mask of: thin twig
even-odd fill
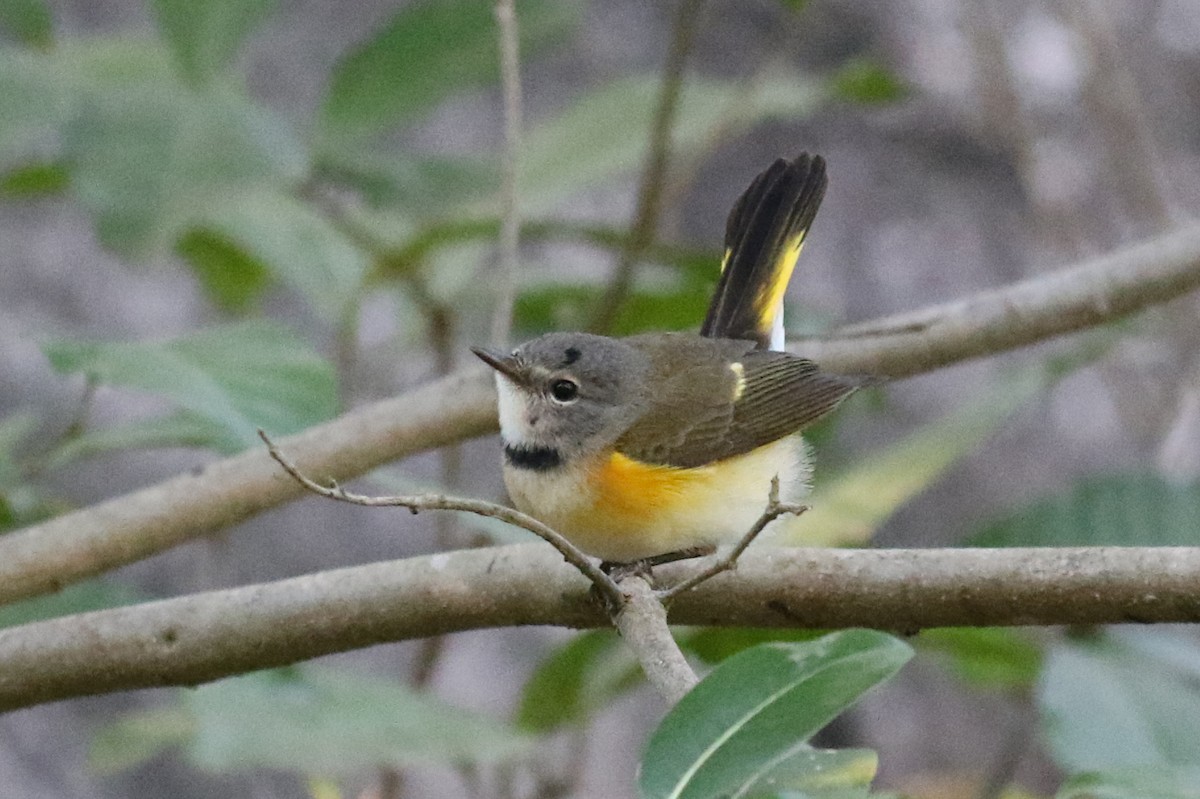
[[[1024,106],[1006,43],[1001,9],[997,3],[969,3],[962,6],[965,31],[970,40],[972,57],[971,65],[979,109],[978,135],[981,140],[996,142],[1012,160],[1031,208],[1023,217],[1043,241],[1058,251],[1078,255],[1085,251],[1079,209],[1076,203],[1065,203],[1049,196],[1038,180],[1037,135]]]
[[[258,430],[259,435],[265,443],[272,458],[294,479],[310,492],[327,498],[367,507],[405,507],[415,514],[422,510],[454,510],[497,519],[531,532],[556,548],[565,560],[590,579],[612,608],[620,608],[624,602],[624,594],[614,581],[589,560],[587,556],[559,533],[536,519],[512,508],[481,500],[455,497],[432,493],[406,496],[369,496],[347,491],[336,483],[325,487],[307,476],[279,450],[264,431]]]
[[[1000,750],[994,761],[989,766],[974,799],[999,799],[1010,784],[1031,742],[1036,736],[1032,734],[1030,719],[1031,714],[1027,709],[1020,718],[1011,723],[1006,733]]]
[[[348,492],[339,485],[323,486],[303,474],[274,444],[266,433],[260,430],[259,434],[271,455],[289,475],[310,491],[324,497],[369,507],[395,506],[408,508],[413,513],[427,509],[457,510],[499,519],[532,532],[558,549],[563,558],[590,579],[603,598],[613,623],[641,662],[648,679],[657,687],[667,701],[673,704],[698,681],[670,633],[665,606],[656,598],[648,583],[641,576],[634,576],[620,585],[598,568],[578,549],[558,533],[532,517],[501,505],[476,500],[432,494],[408,496],[369,496]],[[773,485],[777,493],[777,479]]]
[[[378,793],[379,799],[401,799],[404,794],[404,776],[398,769],[389,766],[380,768],[378,772]]]
[[[353,407],[358,385],[357,372],[359,361],[359,344],[361,299],[357,295],[343,310],[335,328],[335,339],[334,360],[337,376],[339,404],[343,409]]]
[[[772,480],[767,504],[763,512],[754,524],[732,549],[723,556],[718,558],[705,569],[679,583],[657,593],[659,600],[665,604],[684,592],[692,589],[720,573],[735,568],[738,559],[746,549],[770,523],[783,515],[799,515],[809,510],[808,506],[802,504],[784,503],[779,501],[779,479],[776,475]]]
[[[426,300],[419,303],[426,310],[427,334],[434,357],[438,374],[444,376],[450,373],[456,365],[455,338],[455,318],[450,307],[433,297],[425,282],[414,272],[409,280],[411,286],[419,289]],[[446,636],[431,636],[420,641],[411,674],[411,684],[419,689],[427,688],[433,677],[445,648]],[[460,442],[441,448],[439,453],[441,485],[451,489],[458,484],[461,474],[463,446]],[[459,533],[458,518],[453,514],[438,514],[434,520],[434,534],[437,547],[443,550],[457,548]]]
[[[427,333],[439,376],[444,376],[452,372],[457,362],[455,340],[455,319],[451,308],[433,298],[422,281],[413,281],[414,287],[419,286],[423,296],[427,297],[430,304],[421,303],[427,310]],[[453,490],[461,475],[462,457],[462,444],[454,444],[443,448],[440,452],[441,468],[441,485]],[[438,548],[447,549],[458,547],[456,518],[452,516],[441,516],[435,522],[435,536]]]
[[[1091,68],[1084,85],[1083,99],[1100,123],[1097,127],[1106,144],[1105,171],[1113,175],[1112,187],[1124,202],[1127,212],[1140,223],[1161,232],[1171,229],[1175,223],[1162,166],[1153,135],[1152,119],[1143,102],[1145,91],[1140,91],[1122,54],[1116,28],[1106,5],[1094,0],[1064,4],[1074,32],[1086,43]]]
[[[606,332],[611,329],[622,304],[632,288],[636,266],[656,236],[662,208],[662,196],[671,153],[671,135],[682,89],[684,67],[698,28],[704,0],[680,0],[674,21],[670,45],[650,136],[649,151],[639,185],[637,206],[629,240],[621,252],[611,280],[590,327],[593,331]]]
[[[506,346],[509,338],[516,295],[520,224],[518,201],[519,152],[521,145],[522,98],[520,82],[518,24],[513,0],[496,0],[494,11],[498,31],[503,92],[504,144],[501,161],[502,171],[501,197],[502,217],[500,241],[499,278],[494,285],[497,296],[491,328],[491,343],[498,347]]]
[[[778,19],[779,23],[766,33],[759,49],[758,62],[745,77],[738,79],[731,97],[721,110],[716,122],[710,127],[701,143],[688,149],[676,162],[665,183],[663,195],[663,205],[670,206],[691,186],[703,162],[720,146],[745,128],[745,121],[754,116],[753,108],[760,99],[765,80],[773,74],[785,73],[790,74],[794,71],[793,60],[796,52],[806,48],[805,39],[812,36],[812,28],[804,22],[804,15],[800,13],[782,13]]]
[[[29,482],[39,477],[54,464],[62,448],[83,436],[86,431],[94,397],[99,384],[95,377],[88,375],[80,399],[69,421],[57,438],[47,447],[20,463],[22,479]]]

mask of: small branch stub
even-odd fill
[[[623,639],[637,657],[648,680],[668,703],[674,705],[700,681],[672,636],[668,623],[666,607],[651,586],[646,576],[633,573],[619,584],[626,593],[626,601],[621,609],[611,614],[614,625]]]

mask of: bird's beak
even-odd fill
[[[512,355],[478,347],[471,347],[472,352],[488,365],[517,385],[521,385],[524,381],[523,372],[517,359]]]

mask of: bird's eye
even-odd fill
[[[564,404],[571,403],[577,399],[579,387],[577,383],[568,379],[560,379],[553,382],[550,387],[550,395],[554,401]]]

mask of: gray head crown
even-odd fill
[[[597,451],[616,441],[643,412],[650,364],[645,354],[619,340],[585,333],[550,333],[522,345],[504,358],[477,349],[476,353],[499,373],[502,432],[509,448],[552,449],[562,459]]]

